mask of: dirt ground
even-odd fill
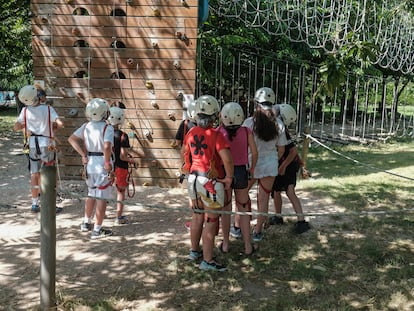
[[[125,213],[130,219],[130,225],[113,227],[115,211],[113,206],[109,206],[104,225],[113,229],[114,237],[91,241],[90,234],[81,232],[79,227],[83,213],[83,198],[86,190],[83,181],[64,181],[58,183],[58,191],[61,195],[56,206],[63,207],[63,212],[56,216],[56,293],[58,300],[89,301],[114,295],[121,291],[135,291],[142,287],[146,287],[139,299],[126,302],[118,310],[179,310],[180,306],[165,302],[164,298],[158,297],[152,290],[152,282],[156,282],[157,292],[169,293],[169,277],[160,277],[147,272],[149,263],[156,264],[160,258],[177,258],[185,260],[189,247],[189,235],[183,224],[191,215],[187,207],[187,193],[177,182],[177,188],[167,189],[152,187],[137,186],[135,196],[128,200]],[[40,304],[40,214],[30,213],[29,177],[26,158],[21,152],[21,140],[19,134],[13,133],[6,137],[0,138],[0,156],[1,160],[0,181],[1,193],[3,198],[0,204],[0,241],[1,245],[0,268],[0,310],[36,310]],[[337,208],[325,208],[331,203],[314,200],[308,193],[301,191],[299,184],[298,192],[307,213],[328,213]],[[309,218],[314,228],[321,225],[327,218]],[[255,191],[251,191],[252,201],[255,202]],[[292,212],[290,207],[284,211]]]

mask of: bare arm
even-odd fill
[[[234,165],[230,150],[226,148],[225,149],[221,149],[218,153],[222,160],[226,174],[226,176],[222,181],[225,185],[225,189],[230,189],[234,176]]]
[[[16,122],[14,125],[13,130],[15,131],[19,131],[24,129],[24,124],[19,122]]]
[[[57,119],[54,121],[52,126],[54,131],[60,130],[59,129],[64,127],[63,121],[62,120],[58,118],[59,119]]]
[[[87,164],[88,160],[87,155],[87,153],[84,146],[83,141],[81,138],[76,136],[77,135],[72,134],[68,139],[68,141],[72,147],[82,158],[82,162],[83,164]]]
[[[257,146],[256,145],[253,134],[251,133],[249,133],[248,138],[248,143],[249,147],[252,157],[252,161],[250,169],[251,174],[253,177],[253,173],[257,162],[258,156]]]
[[[288,167],[289,164],[291,164],[298,154],[298,152],[296,146],[295,146],[291,148],[290,147],[288,155],[284,161],[283,161],[279,167],[279,171],[278,169],[280,175],[284,175],[287,167]]]
[[[107,142],[104,142],[104,149],[103,151],[104,155],[104,159],[105,163],[104,164],[104,169],[108,171],[111,171],[112,169],[112,165],[110,161],[111,161],[112,148],[112,144],[113,143],[105,141]]]

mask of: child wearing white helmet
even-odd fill
[[[29,149],[28,157],[29,159],[29,168],[31,176],[31,186],[32,202],[31,211],[35,213],[40,211],[39,199],[40,193],[40,168],[43,166],[55,165],[56,158],[55,133],[58,129],[63,127],[63,124],[54,108],[48,105],[41,104],[46,98],[44,91],[32,85],[27,85],[20,90],[18,95],[19,101],[26,106],[21,111],[14,126],[15,131],[23,130]]]
[[[282,201],[281,192],[284,190],[297,216],[298,221],[295,225],[294,231],[298,234],[304,233],[310,229],[309,223],[305,220],[301,203],[296,194],[295,190],[297,179],[297,174],[302,163],[295,144],[291,137],[287,128],[296,121],[296,112],[292,106],[287,104],[280,104],[278,107],[278,119],[286,127],[285,134],[288,142],[284,149],[284,152],[282,156],[279,160],[279,164],[278,175],[275,179],[272,189],[272,195],[276,214],[281,214],[282,210]],[[280,225],[284,223],[283,217],[277,215],[270,217],[269,222],[270,225]]]
[[[251,204],[248,185],[249,178],[254,172],[258,156],[257,149],[252,132],[249,128],[241,126],[244,121],[244,113],[242,108],[237,102],[229,102],[223,106],[220,114],[221,120],[221,124],[218,129],[228,140],[230,145],[230,150],[233,158],[234,166],[234,180],[231,189],[226,190],[226,198],[223,210],[230,212],[232,209],[232,194],[234,191],[236,206],[238,212],[251,212]],[[250,231],[250,215],[239,215],[239,224],[244,244],[244,254],[249,255],[253,254],[255,250],[251,242]],[[223,253],[229,252],[229,239],[231,219],[231,214],[223,214],[221,225],[223,240],[219,245],[219,249]],[[249,151],[251,155],[251,163],[249,167]]]
[[[128,224],[128,218],[123,213],[126,190],[129,184],[129,164],[135,164],[136,162],[129,152],[131,152],[131,148],[128,135],[120,129],[125,119],[124,113],[124,109],[116,106],[110,107],[110,114],[107,121],[114,127],[114,154],[115,158],[114,163],[115,183],[117,191],[117,213],[114,224],[117,225]]]
[[[275,95],[272,89],[267,87],[262,87],[257,90],[254,97],[255,103],[255,111],[252,117],[248,118],[244,121],[243,125],[251,129],[254,135],[255,140],[258,152],[258,159],[252,178],[248,184],[250,189],[257,180],[258,186],[257,204],[259,213],[268,213],[269,196],[272,191],[272,186],[275,178],[278,174],[278,160],[283,152],[284,147],[287,143],[285,135],[280,132],[276,123],[276,118],[273,109],[276,100]],[[264,225],[266,221],[266,216],[257,215],[257,223],[253,232],[253,241],[258,242],[262,240],[264,236]]]
[[[224,189],[229,189],[233,180],[234,167],[228,143],[224,136],[212,126],[217,120],[220,107],[217,101],[213,96],[208,95],[204,95],[197,98],[195,110],[197,125],[191,129],[184,138],[182,153],[182,157],[184,161],[183,171],[188,174],[188,180],[187,184],[189,197],[191,198],[194,211],[190,230],[191,248],[189,256],[189,260],[197,260],[203,257],[203,259],[199,266],[200,269],[205,270],[225,271],[226,267],[213,259],[213,255],[214,241],[218,226],[219,218],[219,213],[216,213],[224,206]],[[200,238],[202,238],[203,251],[200,250]]]
[[[86,183],[88,187],[88,197],[85,201],[85,209],[84,218],[81,227],[81,232],[86,232],[92,229],[91,238],[95,239],[112,235],[112,231],[108,229],[104,229],[102,226],[106,211],[107,204],[107,200],[113,198],[112,191],[112,178],[111,174],[113,166],[111,157],[114,141],[114,128],[106,123],[109,113],[109,106],[106,100],[99,98],[94,98],[87,104],[85,112],[89,122],[85,123],[74,132],[68,139],[69,143],[81,156],[85,171]],[[91,220],[96,207],[95,215],[96,221],[93,227]]]

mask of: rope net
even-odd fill
[[[374,63],[384,68],[408,74],[414,72],[414,52],[413,47],[414,35],[413,16],[399,7],[400,3],[395,1],[343,0],[286,0],[282,1],[268,0],[261,1],[257,0],[217,0],[217,7],[210,7],[218,16],[241,19],[247,27],[259,27],[272,35],[284,35],[294,42],[304,42],[311,48],[323,50],[327,53],[334,53],[348,44],[365,41],[375,44],[378,48]]]

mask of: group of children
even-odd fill
[[[187,177],[187,187],[193,212],[190,228],[191,249],[189,255],[190,260],[202,259],[199,268],[203,270],[226,271],[226,266],[214,260],[213,253],[215,236],[221,226],[223,239],[218,246],[222,253],[229,252],[229,235],[243,238],[245,256],[251,256],[258,247],[252,243],[262,241],[266,225],[283,224],[283,219],[280,215],[282,206],[281,192],[285,191],[298,217],[298,221],[295,225],[295,232],[300,234],[310,229],[309,223],[305,221],[300,201],[295,193],[296,177],[301,161],[294,143],[286,127],[296,120],[296,111],[289,105],[275,105],[276,99],[273,90],[267,87],[262,87],[255,92],[255,110],[253,116],[246,119],[242,108],[238,103],[232,102],[225,104],[221,110],[217,99],[209,95],[203,95],[188,107],[187,113],[193,125],[186,133],[183,129],[177,133],[176,140],[182,143],[183,172]],[[250,234],[251,206],[249,191],[256,182],[258,186],[257,201],[258,217],[252,235]],[[267,217],[270,195],[273,199],[277,216]],[[231,227],[232,193],[238,213],[234,216],[234,225]]]
[[[116,225],[128,223],[128,219],[123,215],[123,210],[126,190],[128,186],[128,167],[130,163],[135,163],[128,136],[119,127],[124,121],[124,110],[117,106],[110,107],[106,100],[99,98],[93,98],[86,106],[85,113],[88,121],[80,127],[67,139],[76,152],[81,156],[84,167],[84,175],[88,190],[88,196],[85,201],[84,218],[81,225],[81,231],[92,231],[90,238],[94,239],[112,235],[112,231],[102,227],[106,212],[107,200],[113,199],[113,184],[117,190],[117,216],[115,220]],[[54,108],[49,105],[45,104],[46,93],[38,86],[28,85],[21,89],[18,96],[20,100],[25,106],[20,113],[14,126],[14,131],[22,130],[27,138],[29,166],[31,176],[32,202],[31,211],[35,213],[40,211],[39,197],[40,171],[41,167],[55,165],[57,153],[55,132],[64,126]],[[95,222],[92,226],[92,218],[95,211]]]
[[[296,177],[301,161],[294,143],[286,128],[297,119],[293,108],[287,104],[275,105],[276,99],[273,90],[263,86],[255,94],[255,110],[253,116],[246,119],[242,108],[237,102],[229,102],[221,108],[216,98],[205,94],[189,104],[187,110],[188,120],[184,120],[177,131],[176,140],[181,149],[183,164],[182,170],[187,179],[189,203],[194,212],[189,226],[191,246],[189,259],[194,260],[202,259],[199,269],[225,271],[226,267],[214,259],[213,253],[217,232],[221,226],[223,239],[218,247],[223,254],[229,251],[229,236],[242,237],[244,244],[244,254],[250,257],[258,248],[251,242],[260,242],[264,236],[264,230],[267,225],[283,224],[283,218],[279,216],[267,217],[270,195],[274,199],[275,213],[280,215],[282,207],[281,191],[285,191],[299,219],[294,228],[299,235],[311,228],[304,218],[300,201],[295,193]],[[123,108],[116,106],[111,107],[105,99],[95,98],[88,102],[85,112],[88,121],[73,132],[68,139],[71,146],[81,156],[88,193],[85,203],[84,218],[81,225],[81,231],[92,231],[91,239],[113,235],[112,231],[102,227],[106,211],[107,201],[112,199],[112,186],[117,188],[117,216],[114,224],[125,224],[129,221],[123,214],[123,203],[128,185],[128,165],[136,162],[128,137],[120,128],[125,119]],[[25,105],[17,119],[14,130],[23,130],[28,142],[32,192],[32,212],[40,212],[39,194],[40,167],[56,164],[55,132],[64,125],[55,110],[45,103],[46,94],[41,88],[30,85],[21,88],[18,97]],[[258,186],[257,201],[258,217],[251,238],[250,232],[251,210],[250,190],[256,182]],[[231,225],[233,193],[236,208],[239,213],[234,216],[234,226]],[[93,214],[96,222],[92,225]]]

